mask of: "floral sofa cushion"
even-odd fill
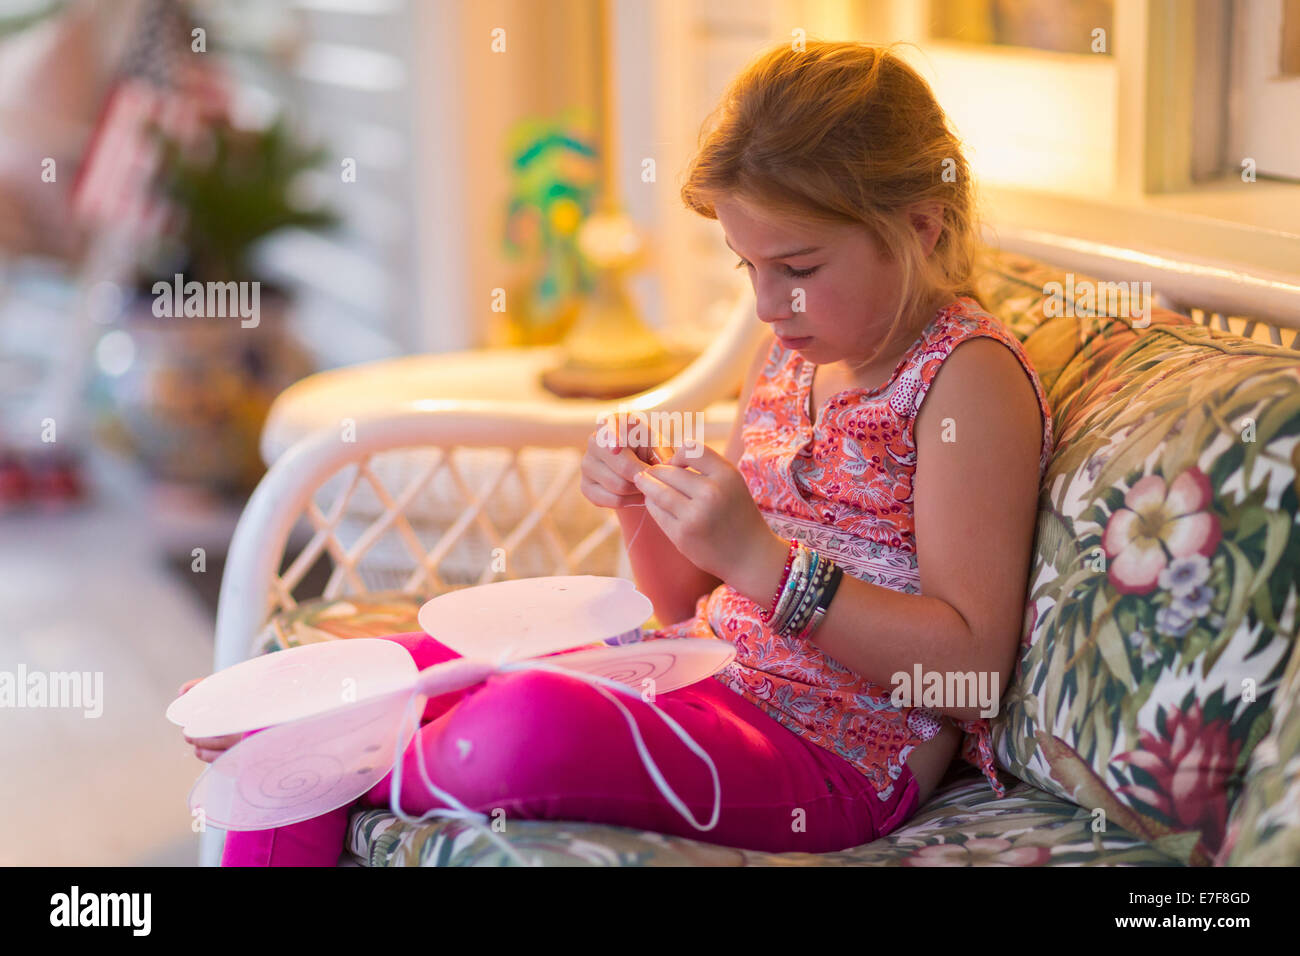
[[[1210,864],[1223,847],[1227,822],[1248,775],[1254,750],[1269,729],[1278,686],[1295,642],[1300,535],[1297,519],[1300,460],[1300,368],[1295,353],[1201,327],[1185,317],[1155,308],[1149,324],[1057,307],[1045,311],[1047,283],[1062,280],[1061,271],[1007,256],[987,307],[1001,306],[1037,366],[1053,409],[1057,445],[1042,488],[1022,656],[993,728],[998,762],[1019,777],[1104,816],[1188,864]]]
[[[385,810],[367,810],[352,814],[347,837],[348,851],[360,864],[371,866],[486,866],[527,864],[625,866],[787,866],[832,865],[929,867],[1122,865],[1127,866],[1177,866],[1177,861],[1116,826],[1100,832],[1089,812],[1008,776],[1006,797],[998,800],[976,768],[957,764],[914,818],[888,836],[861,847],[833,853],[769,853],[725,847],[682,837],[593,823],[540,821],[510,821],[502,834],[510,853],[480,829],[458,819],[410,825]]]
[[[363,595],[305,601],[295,608],[273,616],[254,641],[253,650],[254,656],[294,647],[331,640],[359,637],[382,637],[387,635],[421,631],[417,618],[419,609],[429,598],[397,591],[367,593]]]
[[[1300,642],[1292,651],[1287,671],[1275,695],[1274,723],[1269,733],[1254,749],[1251,768],[1244,791],[1229,822],[1229,831],[1216,863],[1234,866],[1300,866],[1300,646]]]

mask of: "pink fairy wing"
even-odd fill
[[[655,694],[665,693],[700,681],[718,672],[735,658],[735,646],[726,641],[701,638],[666,638],[619,646],[596,648],[549,656],[542,659],[546,664],[603,677],[624,684],[638,692],[651,688]]]
[[[190,795],[190,811],[202,810],[208,823],[227,830],[260,830],[299,822],[351,803],[380,781],[390,770],[411,739],[426,698],[481,683],[494,669],[480,662],[455,659],[425,669],[404,688],[323,713],[279,725],[245,738],[215,761],[198,780]]]
[[[389,773],[397,754],[403,752],[413,735],[415,719],[398,729],[414,691],[406,689],[365,700],[346,707],[274,727],[249,736],[212,763],[197,781],[188,799],[191,812],[202,811],[204,822],[225,830],[261,830],[300,822],[352,803]],[[423,696],[414,706],[421,709]]]
[[[454,590],[428,601],[417,615],[421,627],[434,638],[462,656],[486,661],[521,660],[598,642],[640,626],[653,614],[653,604],[625,578],[585,575],[565,575],[512,580]]]
[[[275,726],[399,689],[412,687],[418,670],[409,653],[398,643],[380,639],[360,638],[305,645],[254,658],[210,675],[172,703],[165,714],[169,720],[184,727],[189,737],[212,737]]]

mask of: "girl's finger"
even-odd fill
[[[649,468],[635,477],[634,483],[643,493],[648,508],[652,502],[673,519],[676,519],[679,509],[688,503],[689,499],[678,490],[666,484],[655,476]]]
[[[705,487],[713,482],[698,472],[688,470],[684,467],[672,466],[659,466],[648,470],[652,475],[679,492],[685,497],[691,499],[699,497]]]
[[[702,474],[711,475],[722,469],[735,468],[725,457],[702,441],[695,440],[684,443],[675,450],[671,463],[683,467],[687,467]]]
[[[645,502],[646,511],[659,527],[663,531],[667,532],[675,520],[674,516],[647,496]]]
[[[588,470],[588,476],[599,485],[615,494],[624,495],[640,493],[630,479],[640,470],[644,470],[645,465],[638,460],[630,450],[625,449],[617,458],[611,456],[592,459]]]
[[[643,503],[644,496],[638,492],[627,495],[619,495],[596,483],[584,476],[580,484],[580,489],[590,502],[600,507],[621,508]]]

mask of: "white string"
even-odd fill
[[[630,552],[631,548],[645,521],[649,514],[646,504],[631,504],[623,507],[637,507],[646,509],[643,513],[642,517],[633,534],[626,544],[625,549]]]
[[[418,817],[413,817],[403,811],[400,805],[400,783],[404,754],[403,731],[409,720],[414,704],[420,697],[418,690],[413,690],[398,728],[397,749],[393,773],[390,778],[390,804],[393,811],[400,819],[409,824],[419,824],[435,816],[442,816],[463,819],[471,826],[481,830],[511,858],[521,865],[541,866],[541,859],[535,857],[531,862],[525,861],[513,847],[496,833],[487,822],[487,814],[472,811],[451,794],[439,788],[429,779],[422,746],[416,741],[417,765],[424,783],[432,795],[455,808],[438,807],[433,808]],[[418,717],[417,726],[413,728],[412,739],[418,732]]]
[[[687,747],[708,765],[714,788],[713,810],[708,824],[700,824],[685,804],[670,786],[650,754],[634,718],[622,703],[608,693],[606,687],[623,694],[641,699],[636,691],[624,684],[600,676],[567,669],[538,660],[512,661],[498,660],[497,673],[533,669],[568,675],[590,683],[619,709],[631,729],[638,754],[656,787],[674,809],[698,830],[706,831],[715,828],[720,814],[721,798],[720,781],[716,766],[707,753],[680,725],[652,702],[650,708]],[[404,749],[402,732],[409,720],[414,703],[420,695],[414,689],[398,728],[398,744],[394,767],[390,780],[390,801],[393,812],[407,824],[420,824],[434,815],[464,819],[469,825],[480,829],[510,857],[522,865],[542,865],[539,858],[527,863],[510,844],[501,838],[489,825],[487,814],[471,810],[451,794],[438,787],[429,777],[422,747],[416,742],[417,765],[423,782],[433,796],[455,809],[433,808],[417,818],[406,814],[400,807],[401,779]]]
[[[708,826],[701,826],[666,781],[647,749],[638,727],[629,711],[600,684],[607,685],[620,692],[635,696],[636,692],[622,684],[610,680],[533,661],[508,662],[504,660],[506,651],[497,663],[497,671],[539,669],[570,675],[589,682],[619,709],[631,729],[638,754],[656,786],[667,801],[697,829],[706,830],[715,827],[720,811],[720,783],[715,765],[705,751],[675,721],[651,703],[652,710],[686,745],[709,765],[715,791],[714,809]],[[402,732],[409,722],[414,703],[420,695],[414,689],[399,725],[394,769],[390,779],[390,802],[393,812],[407,824],[419,824],[434,816],[443,816],[465,820],[469,825],[480,829],[510,857],[522,865],[541,865],[540,858],[534,858],[531,864],[525,861],[509,843],[501,838],[488,824],[486,814],[471,810],[452,795],[438,787],[429,777],[422,746],[416,745],[417,765],[423,782],[432,795],[453,808],[434,808],[415,818],[402,811],[400,804],[400,785],[404,752]],[[649,514],[647,508],[625,547],[630,550]],[[646,508],[646,504],[631,504],[624,506]],[[418,732],[418,723],[411,736]]]

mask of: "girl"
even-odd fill
[[[671,626],[647,633],[646,640],[692,635],[731,641],[738,655],[716,678],[658,696],[655,702],[709,753],[721,783],[721,810],[713,829],[698,831],[656,790],[619,712],[588,683],[539,670],[493,676],[474,689],[432,700],[403,767],[402,808],[421,812],[440,804],[421,786],[413,755],[422,747],[431,779],[474,810],[519,819],[586,820],[661,831],[756,850],[826,852],[866,844],[895,830],[926,801],[958,750],[1003,794],[993,765],[988,720],[1015,665],[1040,481],[1052,449],[1051,419],[1041,385],[1020,344],[970,296],[975,237],[969,167],[926,83],[888,49],[857,43],[809,42],[803,51],[778,47],[763,54],[731,84],[691,167],[681,194],[688,207],[718,223],[754,287],[758,317],[769,329],[747,375],[725,456],[706,447],[679,448],[666,464],[649,448],[612,447],[594,431],[582,463],[582,489],[589,501],[618,511],[638,587]],[[279,830],[228,834],[226,865],[333,864],[340,854],[350,807]],[[697,822],[709,819],[715,801],[711,771],[640,702],[628,700],[648,749]],[[421,668],[456,656],[425,634],[395,635]],[[364,806],[388,806],[388,778],[361,799]],[[211,759],[234,740],[194,741],[201,757]]]

